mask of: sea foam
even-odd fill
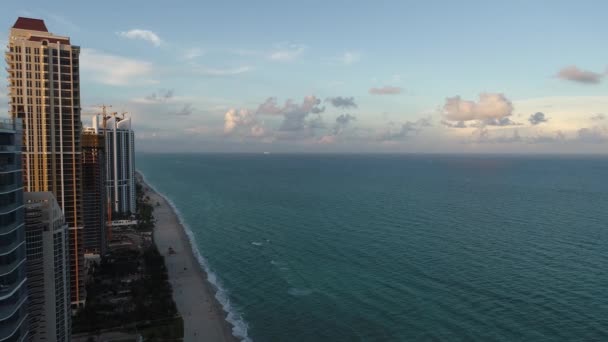
[[[232,334],[243,342],[252,342],[252,339],[247,335],[248,325],[232,304],[228,296],[228,292],[223,286],[220,280],[217,276],[211,269],[207,261],[202,255],[196,246],[196,239],[191,229],[184,219],[181,213],[175,204],[170,199],[157,189],[148,181],[143,172],[136,170],[141,176],[145,183],[149,187],[167,201],[178,218],[179,222],[183,227],[194,255],[201,266],[207,275],[207,280],[216,291],[215,297],[222,306],[223,309],[227,314],[226,320],[233,326]]]

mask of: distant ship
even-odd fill
[[[265,155],[267,155],[271,153],[266,151],[262,153]]]

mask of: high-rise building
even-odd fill
[[[27,270],[29,297],[29,310],[30,333],[34,342],[41,341],[55,341],[62,342],[70,340],[71,332],[71,309],[70,311],[68,248],[69,244],[68,229],[61,209],[54,196],[51,192],[26,192],[24,196],[25,204],[25,217],[27,252]]]
[[[112,123],[112,127],[106,129],[105,136],[107,177],[106,186],[106,190],[111,199],[112,210],[119,215],[128,215],[136,213],[135,173],[134,154],[134,133],[131,127],[131,118],[123,119],[122,120],[115,118]]]
[[[29,329],[27,307],[26,249],[23,207],[23,195],[21,153],[21,123],[17,120],[7,120],[0,121],[0,341],[24,341],[29,335]]]
[[[106,205],[107,199],[105,191],[105,139],[103,134],[99,132],[96,115],[94,116],[93,123],[93,127],[85,128],[82,135],[82,157],[83,179],[83,204],[84,232],[83,242],[85,253],[105,255],[107,230],[106,223]]]
[[[82,241],[83,220],[82,216],[81,151],[80,137],[81,130],[79,68],[79,58],[80,48],[71,44],[69,38],[49,33],[43,20],[19,17],[11,29],[6,60],[8,64],[10,109],[12,117],[23,119],[23,183],[26,191],[52,191],[64,213],[69,228],[70,258],[71,301],[74,308],[83,305],[85,300],[84,279],[84,252]]]

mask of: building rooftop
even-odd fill
[[[45,21],[41,19],[37,19],[22,17],[18,17],[18,18],[13,26],[14,29],[20,29],[37,31],[48,32],[48,30],[44,22]]]

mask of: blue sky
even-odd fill
[[[96,104],[110,103],[115,110],[132,112],[140,150],[223,152],[425,152],[606,153],[608,147],[607,45],[608,27],[604,25],[608,4],[603,1],[422,1],[307,1],[246,1],[226,3],[195,1],[156,2],[145,1],[61,2],[28,1],[4,4],[0,23],[5,29],[4,38],[17,16],[42,17],[52,33],[70,36],[73,43],[81,46],[83,121],[87,124]]]

